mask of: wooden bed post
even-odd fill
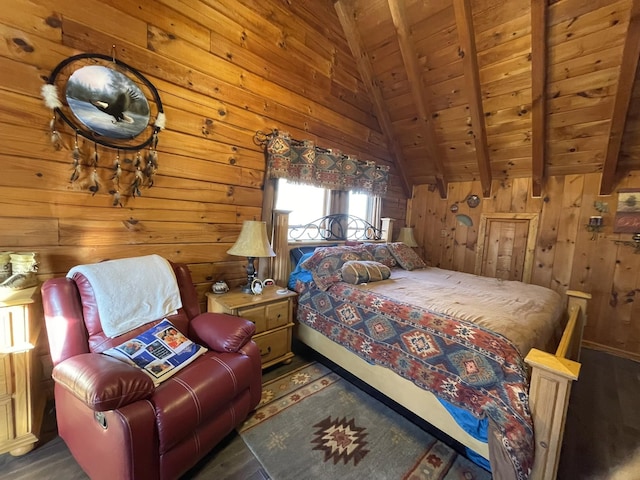
[[[274,234],[272,243],[272,247],[276,255],[272,273],[275,284],[284,287],[287,285],[290,272],[290,264],[288,244],[289,217],[290,211],[282,210],[274,210]]]
[[[529,395],[529,401],[533,419],[535,442],[535,457],[531,480],[550,480],[556,478],[560,456],[571,387],[573,382],[578,379],[581,366],[578,362],[583,330],[586,319],[586,310],[587,300],[591,298],[590,294],[574,291],[567,291],[569,316],[568,323],[555,355],[535,349],[531,350],[524,360],[532,367]]]
[[[381,219],[381,238],[384,242],[388,243],[392,242],[392,238],[393,230],[394,218],[385,217]]]

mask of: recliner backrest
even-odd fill
[[[93,352],[98,353],[117,345],[137,335],[159,321],[148,323],[124,334],[114,338],[107,337],[102,330],[93,291],[85,277],[78,277],[74,280],[65,277],[47,280],[42,287],[42,296],[48,300],[44,302],[45,318],[51,353],[54,366],[65,359],[79,354]],[[166,317],[184,334],[189,336],[189,321],[200,313],[197,295],[188,267],[183,264],[172,264],[178,285],[183,306],[179,309],[177,314]]]

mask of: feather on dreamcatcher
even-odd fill
[[[92,53],[86,53],[67,58],[56,67],[41,91],[46,107],[53,112],[49,125],[51,142],[56,150],[70,148],[71,166],[69,181],[74,188],[85,189],[94,195],[107,190],[112,197],[112,206],[122,206],[122,196],[140,197],[142,187],[153,187],[158,169],[158,134],[166,126],[166,119],[158,92],[152,84],[138,71],[111,56]],[[121,151],[135,152],[135,161],[121,161]],[[64,136],[67,132],[72,138],[71,147],[65,147]],[[64,92],[64,98],[60,97],[59,92]],[[111,188],[104,188],[108,181]]]

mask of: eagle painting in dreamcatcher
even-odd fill
[[[90,103],[103,112],[113,117],[112,123],[121,122],[132,124],[135,122],[133,118],[126,113],[133,101],[139,100],[140,96],[135,92],[129,89],[125,92],[121,92],[113,99],[100,100],[96,99],[91,100]]]

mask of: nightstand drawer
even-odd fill
[[[263,364],[286,354],[290,351],[290,341],[292,329],[292,325],[273,331],[271,331],[263,335],[255,336],[253,338],[259,348],[261,356],[261,360]]]
[[[285,301],[281,302],[275,303],[266,306],[266,313],[267,329],[270,330],[282,326],[286,325],[289,321],[289,301]]]
[[[239,308],[237,316],[244,318],[256,324],[256,333],[260,333],[267,330],[267,323],[265,310],[265,306],[254,306],[256,307]]]

